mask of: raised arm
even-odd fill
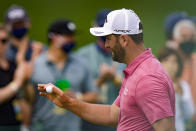
[[[49,99],[55,104],[70,111],[75,114],[88,121],[93,123],[103,125],[116,127],[118,121],[118,117],[120,110],[116,105],[106,105],[92,104],[86,103],[68,96],[67,94],[62,91],[58,88],[51,84],[39,84],[38,86],[38,90],[43,92],[40,92],[40,95],[42,95]],[[52,85],[52,93],[48,93],[44,92],[47,90],[45,88],[50,85],[51,87]]]
[[[21,87],[25,79],[25,66],[24,64],[20,64],[19,66],[18,64],[18,67],[15,72],[13,81],[9,83],[9,84],[4,87],[0,89],[0,104],[5,102],[12,98],[17,92]]]

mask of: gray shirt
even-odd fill
[[[35,64],[34,72],[32,78],[32,83],[34,84],[36,92],[36,95],[34,108],[31,129],[33,131],[64,131],[62,130],[69,131],[79,131],[80,129],[80,118],[68,111],[64,109],[60,108],[56,106],[50,101],[42,96],[40,96],[38,91],[37,88],[37,84],[40,83],[46,84],[47,83],[55,83],[57,80],[64,79],[68,80],[70,82],[71,88],[74,92],[79,92],[83,93],[88,92],[92,92],[96,91],[96,88],[93,82],[91,73],[89,72],[85,62],[78,56],[73,55],[69,55],[69,56],[66,63],[64,68],[60,72],[60,70],[56,68],[55,64],[48,60],[46,51],[45,53],[41,54],[36,61]]]
[[[96,79],[99,77],[99,73],[100,65],[102,65],[104,63],[111,66],[113,64],[112,55],[102,53],[104,52],[100,50],[96,44],[97,43],[91,43],[83,47],[76,52],[77,55],[82,57],[88,61],[88,66],[93,75],[93,78]],[[115,100],[119,94],[120,87],[116,86],[112,81],[108,81],[105,86],[104,89],[106,89],[105,94],[103,94],[106,98],[104,101],[101,102],[104,104],[112,104]],[[123,64],[118,64],[118,67],[116,73],[117,74],[123,76],[122,71],[125,67],[125,65]],[[102,95],[102,94],[101,92],[100,95]]]

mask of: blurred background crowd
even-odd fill
[[[126,66],[124,64],[113,62],[110,50],[104,47],[106,37],[92,37],[89,32],[89,28],[93,26],[99,27],[103,26],[106,17],[108,13],[115,9],[124,8],[132,9],[137,13],[144,25],[144,41],[146,48],[150,47],[155,55],[160,61],[170,77],[172,79],[176,95],[176,127],[177,131],[192,131],[196,130],[196,114],[195,110],[196,100],[196,27],[196,14],[194,1],[184,3],[179,1],[166,2],[156,1],[139,1],[133,0],[132,2],[127,0],[115,2],[109,1],[106,3],[102,0],[98,3],[88,0],[83,3],[80,1],[49,1],[44,0],[31,2],[19,1],[7,1],[0,5],[0,80],[0,131],[100,131],[115,131],[115,128],[95,125],[81,119],[67,110],[57,107],[44,97],[40,96],[37,87],[37,83],[52,83],[69,95],[79,100],[92,103],[107,104],[112,104],[118,95],[123,77],[123,70]]]

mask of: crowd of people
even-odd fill
[[[30,30],[31,26],[30,18],[27,12],[23,7],[14,5],[7,9],[5,13],[5,23],[0,25],[0,115],[0,130],[5,131],[92,131],[115,131],[117,127],[109,127],[92,124],[80,118],[68,110],[58,107],[49,100],[39,94],[37,87],[40,83],[44,84],[51,83],[55,85],[71,97],[88,103],[113,104],[119,94],[121,87],[122,80],[124,77],[123,71],[127,65],[115,62],[112,59],[112,54],[111,50],[105,47],[106,36],[100,36],[95,41],[73,52],[76,42],[75,37],[77,31],[75,23],[68,19],[58,19],[54,21],[49,25],[47,33],[48,46],[29,37],[28,31]],[[174,12],[166,18],[164,27],[167,40],[164,47],[160,50],[157,57],[168,74],[172,81],[175,92],[175,110],[176,108],[175,126],[177,131],[183,131],[188,130],[192,131],[196,129],[196,114],[195,110],[196,100],[196,55],[195,51],[196,39],[196,29],[194,19],[190,16],[183,12]],[[112,10],[108,9],[102,9],[97,13],[93,27],[103,27],[107,16]]]

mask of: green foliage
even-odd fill
[[[182,0],[98,0],[66,0],[30,0],[32,1],[24,0],[2,0],[0,6],[0,14],[1,12],[0,22],[3,21],[3,17],[6,10],[10,5],[15,4],[23,6],[28,12],[31,18],[32,26],[30,33],[30,36],[34,39],[47,43],[47,30],[50,23],[54,20],[58,18],[68,18],[72,20],[76,23],[78,31],[76,38],[77,42],[77,48],[85,45],[95,40],[95,37],[90,35],[89,29],[92,25],[93,21],[98,10],[102,8],[109,8],[113,9],[128,8],[133,9],[139,16],[143,23],[144,27],[144,40],[146,47],[151,47],[155,55],[161,47],[165,45],[165,39],[163,27],[163,23],[166,16],[170,13],[174,11],[184,11],[188,12],[188,14],[192,15],[196,15],[195,7],[196,1],[194,0],[186,0],[188,1]]]

